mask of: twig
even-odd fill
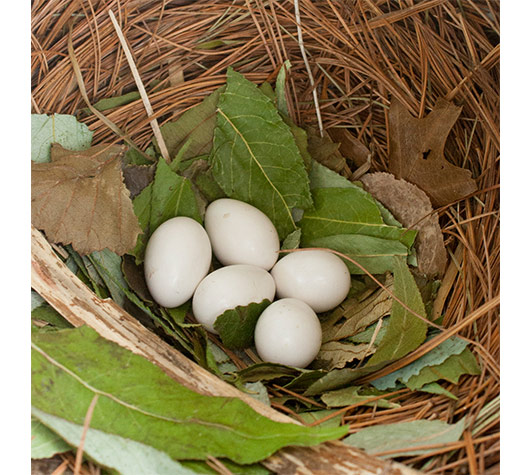
[[[163,157],[168,164],[171,161],[168,150],[160,130],[157,119],[153,117],[154,113],[146,91],[123,33],[113,13],[109,8],[108,13],[115,29],[121,45],[123,49],[130,68],[134,79],[150,121],[149,121]]]
[[[81,466],[83,458],[83,451],[86,437],[92,416],[97,402],[100,394],[95,394],[92,400],[86,413],[82,432],[79,444],[77,451],[75,460],[74,475],[79,475],[81,470]]]
[[[324,137],[323,126],[319,104],[317,91],[315,87],[315,83],[313,75],[307,57],[302,35],[301,22],[299,3],[299,0],[294,0],[295,13],[297,30],[298,39],[298,43],[300,48],[303,60],[307,70],[310,83],[312,90],[313,98],[315,106],[315,110],[317,117],[318,125],[321,137]]]

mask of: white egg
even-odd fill
[[[316,312],[322,312],[333,309],[343,301],[349,292],[351,281],[350,273],[345,263],[337,256],[329,251],[317,250],[302,251],[292,252],[278,261],[271,271],[276,284],[278,298],[290,297],[299,299],[305,302]]]
[[[276,229],[270,219],[260,210],[244,202],[232,199],[223,198],[212,202],[206,210],[205,219],[205,227],[211,241],[214,254],[223,265],[244,264],[254,265],[267,270],[271,269],[278,259],[279,239]]]
[[[166,221],[156,229],[150,238],[145,251],[144,270],[147,285],[150,292],[155,301],[162,306],[171,308],[179,306],[191,298],[198,284],[207,274],[211,264],[212,252],[208,236],[204,228],[196,221],[187,217],[176,217]]]
[[[216,270],[203,279],[198,286],[193,297],[192,308],[196,320],[212,333],[218,333],[214,328],[215,319],[229,309],[239,306],[245,306],[253,302],[258,303],[265,299],[273,301],[275,293],[275,285],[272,276],[262,268],[250,265],[231,265]]]
[[[303,368],[310,364],[318,353],[321,345],[322,332],[319,320],[314,311],[305,303],[297,299],[285,298],[275,302],[266,308],[259,318],[255,330],[255,346],[260,357],[265,361]]]

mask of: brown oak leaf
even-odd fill
[[[461,112],[461,108],[443,99],[439,99],[432,111],[422,119],[414,118],[398,100],[393,99],[390,106],[389,117],[389,170],[399,179],[404,179],[416,185],[426,193],[435,207],[439,207],[460,199],[478,189],[469,170],[460,168],[448,162],[444,157],[443,151],[449,133]]]
[[[121,168],[121,157],[124,151],[123,147],[115,145],[98,145],[83,151],[69,151],[57,144],[52,144],[51,153],[51,163],[32,163],[32,222],[34,226],[44,231],[49,240],[56,243],[71,244],[74,249],[82,255],[107,248],[120,255],[134,248],[138,235],[141,231],[128,191],[124,184]]]
[[[363,175],[361,181],[366,190],[376,199],[386,207],[404,227],[417,230],[418,234],[415,241],[415,245],[417,253],[418,272],[430,278],[444,274],[447,258],[443,236],[439,224],[437,214],[433,210],[428,196],[416,186],[402,179],[396,179],[393,175],[388,173],[377,172]]]

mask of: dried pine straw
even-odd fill
[[[470,169],[477,181],[479,191],[467,199],[438,210],[450,261],[434,308],[447,328],[459,328],[458,334],[475,342],[471,347],[484,369],[480,377],[463,377],[458,385],[443,385],[458,396],[458,401],[408,390],[395,396],[401,407],[393,409],[353,408],[342,415],[352,432],[371,425],[421,419],[458,420],[466,414],[468,425],[461,442],[430,447],[427,455],[404,457],[403,462],[428,473],[499,473],[499,314],[497,302],[499,287],[499,8],[496,0],[299,0],[303,40],[314,80],[324,128],[345,127],[371,149],[373,170],[387,171],[388,107],[391,96],[397,96],[418,118],[426,115],[441,95],[463,105],[463,111],[448,139],[445,156],[453,163]],[[255,82],[273,80],[285,59],[292,63],[288,84],[289,110],[299,125],[317,127],[313,93],[299,46],[293,0],[99,1],[35,0],[32,4],[32,103],[34,112],[77,114],[95,132],[94,143],[122,141],[94,115],[78,114],[86,106],[77,86],[67,49],[69,26],[75,51],[91,103],[137,89],[107,11],[112,8],[126,38],[159,123],[174,119],[225,82],[226,66],[231,65]],[[153,134],[141,99],[104,113],[143,150],[150,142]],[[201,43],[211,46],[213,40],[217,42],[215,49],[201,49]],[[357,165],[349,160],[347,165],[354,171]],[[282,395],[282,387],[271,390]]]

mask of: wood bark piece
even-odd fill
[[[293,419],[267,406],[218,378],[190,360],[148,330],[111,299],[100,299],[81,281],[76,277],[56,255],[42,233],[32,226],[32,286],[40,295],[74,326],[88,325],[95,330],[103,337],[146,358],[158,366],[177,382],[199,393],[207,395],[239,398],[261,414],[277,422],[296,423]],[[282,474],[366,474],[411,475],[418,472],[400,464],[377,459],[340,442],[328,442],[315,447],[291,447],[280,450],[262,463],[270,470]]]

